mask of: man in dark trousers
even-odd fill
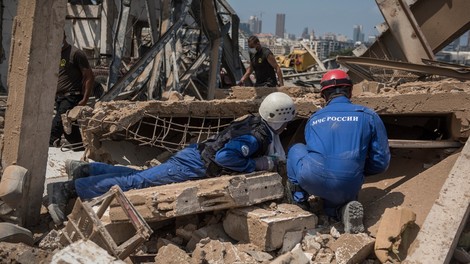
[[[144,170],[138,170],[122,166],[115,166],[98,162],[89,163],[77,161],[66,161],[65,169],[71,180],[64,182],[57,182],[48,184],[47,189],[49,200],[48,210],[54,222],[60,225],[65,219],[65,207],[69,200],[78,196],[82,199],[90,199],[106,193],[112,186],[117,185],[124,191],[139,189],[179,182],[236,173],[250,173],[254,171],[275,170],[279,161],[285,161],[285,153],[279,136],[286,127],[288,122],[295,118],[295,106],[291,97],[285,93],[275,92],[270,94],[264,99],[259,108],[259,116],[251,115],[241,120],[237,120],[215,136],[203,142],[191,145],[181,150],[165,162],[157,166]]]
[[[56,114],[53,119],[52,124],[51,135],[49,145],[57,147],[60,145],[60,140],[64,132],[61,115],[78,105],[83,107],[87,103],[94,84],[94,76],[86,56],[84,52],[66,42],[66,35],[64,34],[60,60],[58,84],[57,89],[55,103]],[[65,137],[70,144],[81,142],[81,136],[78,127],[74,127],[70,135],[65,134]]]
[[[248,45],[250,50],[249,54],[250,56],[250,64],[245,74],[238,83],[241,86],[254,70],[256,80],[255,87],[269,87],[284,86],[282,72],[272,52],[266,47],[262,47],[258,37],[254,36],[250,36],[248,40]]]

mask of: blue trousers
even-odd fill
[[[287,157],[287,169],[288,179],[294,184],[298,185],[310,195],[314,195],[320,197],[324,200],[324,211],[328,216],[339,218],[339,210],[342,206],[351,201],[356,200],[363,182],[363,177],[362,172],[353,171],[346,174],[334,172],[325,166],[328,162],[317,153],[308,151],[306,145],[302,144],[296,144],[289,149]],[[294,199],[301,199],[302,194],[295,193]]]
[[[90,199],[101,195],[107,192],[112,186],[117,185],[124,191],[134,189],[138,189],[180,182],[202,178],[206,176],[206,170],[196,145],[191,145],[177,153],[164,163],[154,167],[144,170],[137,170],[122,166],[116,166],[98,162],[90,163],[90,176],[85,178],[80,178],[75,180],[75,188],[79,197],[83,199]]]

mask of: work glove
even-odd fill
[[[255,167],[257,171],[274,171],[276,167],[277,163],[277,158],[273,156],[263,156],[261,157],[255,158]]]

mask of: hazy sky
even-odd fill
[[[374,26],[383,22],[384,20],[376,4],[375,0],[227,0],[240,17],[241,22],[247,22],[250,15],[255,15],[262,18],[262,29],[263,33],[275,33],[275,19],[277,13],[286,13],[286,18],[285,27],[287,32],[295,34],[299,36],[305,27],[309,27],[309,33],[313,28],[317,36],[323,35],[323,33],[331,32],[345,35],[352,39],[353,25],[362,25],[366,40],[368,35],[379,35]]]

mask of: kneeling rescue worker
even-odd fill
[[[387,134],[383,123],[378,115],[369,108],[351,103],[350,99],[352,94],[352,82],[347,74],[341,70],[332,70],[324,74],[321,80],[321,96],[326,101],[326,106],[312,115],[307,122],[305,129],[305,144],[296,144],[289,149],[287,161],[288,181],[291,199],[303,207],[307,205],[308,196],[313,195],[323,199],[324,210],[327,215],[342,221],[347,233],[356,233],[364,231],[363,220],[363,207],[356,199],[364,181],[364,176],[372,175],[384,172],[388,168],[390,157]]]

